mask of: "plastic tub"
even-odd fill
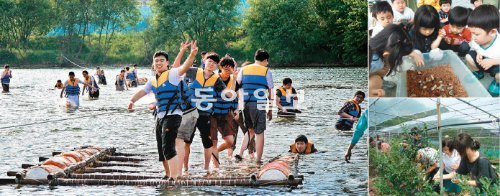
[[[491,97],[491,96],[480,82],[454,52],[450,50],[444,50],[442,59],[438,60],[434,60],[430,58],[429,53],[424,53],[423,56],[425,62],[425,66],[416,66],[413,60],[407,57],[404,57],[401,69],[397,74],[398,78],[396,93],[396,97],[407,97],[407,80],[406,71],[413,67],[416,70],[423,70],[449,64],[451,65],[453,71],[457,77],[467,93],[469,97]]]

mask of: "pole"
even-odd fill
[[[440,165],[441,166],[443,162],[443,158],[442,143],[441,145],[442,139],[442,133],[440,129],[441,114],[440,111],[440,99],[438,96],[436,104],[437,106],[437,131],[439,135],[439,143],[438,141],[439,149],[439,154],[440,156],[438,164],[439,169],[440,173],[440,194],[443,194],[443,169],[445,168],[439,167]]]

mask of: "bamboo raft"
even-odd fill
[[[149,167],[143,163],[147,160],[142,154],[122,153],[116,152],[116,148],[108,148],[104,149],[91,146],[83,146],[68,152],[53,152],[51,158],[39,157],[40,164],[22,164],[23,171],[11,171],[7,172],[7,176],[15,176],[15,183],[23,184],[61,186],[98,185],[119,185],[142,186],[158,186],[162,187],[171,186],[247,186],[251,187],[277,185],[295,187],[302,184],[303,176],[297,174],[296,167],[298,163],[298,157],[288,157],[274,159],[260,167],[254,165],[236,164],[221,165],[219,176],[203,175],[196,175],[182,176],[175,180],[165,180],[157,173],[163,173],[160,171],[149,171],[145,170],[137,171],[126,168],[140,168]],[[114,169],[117,167],[121,169]]]

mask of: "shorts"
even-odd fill
[[[218,132],[220,132],[223,137],[229,136],[230,135],[234,135],[233,126],[233,122],[234,116],[231,111],[229,113],[225,115],[215,116],[215,115],[211,117],[211,125],[210,136],[212,140],[218,140]]]
[[[212,145],[212,141],[210,137],[211,119],[210,115],[204,115],[200,114],[196,122],[196,124],[195,128],[199,128],[198,129],[200,132],[200,136],[202,140],[203,146],[206,149],[211,148],[213,144]],[[188,144],[191,144],[194,138],[195,132],[194,130],[193,133],[192,133],[189,141],[184,141]]]
[[[256,134],[260,134],[264,132],[266,128],[266,111],[264,110],[258,110],[257,107],[257,103],[255,102],[248,102],[250,103],[246,103],[243,111],[245,123],[245,126],[249,129],[253,129]]]
[[[190,141],[191,136],[194,132],[195,128],[195,125],[199,116],[198,112],[196,108],[194,108],[191,110],[184,111],[184,113],[182,116],[182,120],[180,126],[178,130],[177,138],[181,139],[185,141]]]
[[[338,122],[335,124],[335,128],[338,130],[343,131],[350,131],[352,128],[352,126],[347,125],[343,123]]]
[[[484,68],[478,64],[477,60],[476,62],[477,52],[472,50],[469,53],[469,54],[472,58],[474,62],[476,67],[481,71],[484,71],[490,73],[490,76],[495,77],[495,75],[499,73],[500,71],[500,65],[494,65],[487,70],[484,70]],[[483,57],[483,59],[485,58],[487,57]]]
[[[156,120],[156,136],[158,153],[159,157],[159,161],[169,160],[177,155],[175,148],[175,141],[177,134],[179,126],[180,126],[182,117],[179,115],[168,115],[163,118]]]
[[[2,87],[4,92],[9,92],[9,84],[3,84],[2,82]]]
[[[89,98],[98,98],[99,96],[99,90],[98,90],[94,92],[90,91],[89,92]]]
[[[68,95],[67,97],[67,101],[69,101],[71,105],[71,106],[78,107],[79,105],[79,95]]]

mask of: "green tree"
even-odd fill
[[[2,42],[5,43],[7,48],[13,48],[17,50],[21,56],[24,56],[29,46],[30,38],[37,35],[44,35],[52,29],[54,22],[53,17],[54,13],[52,8],[53,6],[50,1],[42,0],[18,0],[14,1],[6,0],[0,0],[0,20],[2,21],[0,24],[0,30]]]
[[[320,46],[324,44],[326,32],[318,27],[319,17],[316,13],[310,1],[293,0],[289,1],[283,0],[272,0],[268,1],[248,0],[250,7],[246,10],[244,19],[243,26],[249,38],[249,44],[253,46],[254,50],[258,48],[263,48],[269,51],[273,58],[274,62],[292,63],[301,62],[306,62],[311,60],[310,56],[318,57],[316,54],[322,50]]]
[[[154,5],[156,14],[155,18],[154,43],[152,44],[154,49],[159,48],[177,48],[179,43],[184,40],[198,40],[198,45],[202,50],[213,51],[224,50],[227,48],[226,43],[232,41],[230,36],[234,35],[234,29],[237,24],[237,17],[238,13],[236,8],[239,4],[239,0],[195,0],[191,1],[173,0],[156,0]]]

